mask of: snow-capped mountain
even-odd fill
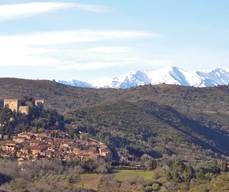
[[[62,80],[58,81],[59,83],[72,86],[86,88],[92,88],[93,86],[89,83],[77,80],[67,81]]]
[[[74,86],[83,87],[107,88],[124,88],[122,89],[130,88],[142,85],[153,84],[163,84],[161,83],[169,84],[173,84],[186,86],[205,87],[220,85],[225,85],[229,84],[229,69],[222,69],[218,68],[209,72],[191,72],[185,71],[177,67],[166,67],[159,69],[155,70],[151,70],[131,72],[125,75],[118,77],[112,78],[108,78],[110,77],[98,79],[89,83],[78,81],[72,81],[68,82],[64,81],[59,81],[62,83]]]
[[[208,73],[201,72],[197,72],[198,75],[202,77],[203,81],[204,82],[202,82],[204,86],[211,86],[222,85],[229,84],[229,70],[225,70],[218,68]]]

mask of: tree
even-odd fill
[[[184,163],[183,161],[179,160],[175,160],[169,163],[169,169],[167,174],[169,178],[170,178],[177,182],[190,182],[192,178],[195,178],[195,171],[191,166]]]
[[[90,159],[86,160],[85,160],[81,162],[81,166],[85,171],[90,173],[94,172],[97,167],[97,165],[94,160]]]
[[[152,157],[146,154],[144,154],[143,156],[142,154],[141,160],[141,164],[144,168],[145,166],[145,169],[152,170],[150,169],[155,169],[157,166],[157,162],[155,160],[154,161]]]
[[[11,136],[13,134],[15,127],[15,113],[13,113],[10,109],[6,107],[7,108],[3,108],[0,113],[0,133],[2,137],[5,135]]]
[[[185,182],[190,182],[192,178],[196,177],[195,176],[195,172],[193,168],[189,165],[186,165],[183,173],[183,177]]]

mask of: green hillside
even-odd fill
[[[175,156],[189,161],[206,160],[213,158],[226,158],[229,154],[229,86],[222,86],[210,88],[197,88],[172,85],[141,86],[136,88],[126,90],[110,89],[89,89],[77,88],[60,84],[53,81],[40,81],[16,79],[0,79],[0,98],[21,98],[25,97],[44,98],[46,101],[46,107],[57,110],[67,118],[71,118],[77,126],[77,129],[105,142],[110,146],[114,153],[114,159],[129,163],[127,162],[138,160],[143,154],[147,154],[156,159],[162,159],[172,158]]]

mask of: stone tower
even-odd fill
[[[29,106],[19,106],[19,110],[18,110],[20,113],[28,115],[29,113]]]
[[[37,107],[40,103],[41,104],[43,105],[45,101],[44,99],[37,99],[35,100],[35,104]]]
[[[19,100],[17,99],[4,99],[4,107],[7,107],[13,111],[18,112],[19,102]]]

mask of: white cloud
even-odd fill
[[[9,36],[0,36],[0,41],[4,42],[14,42],[22,44],[32,45],[39,46],[44,46],[61,44],[76,43],[85,43],[101,41],[110,41],[117,40],[143,38],[155,38],[160,36],[159,34],[155,33],[146,32],[140,31],[124,31],[120,30],[110,31],[101,31],[79,30],[75,30],[77,31],[71,30],[73,31],[57,31],[51,32],[37,33],[21,35]]]
[[[99,46],[101,47],[97,47],[89,48],[87,51],[91,53],[102,54],[108,53],[108,54],[112,52],[113,53],[125,53],[129,52],[131,48],[130,47],[120,46]]]
[[[136,63],[147,64],[158,59],[156,58],[146,58],[140,54],[134,48],[126,46],[126,41],[134,41],[146,38],[152,39],[160,36],[159,34],[141,31],[124,31],[120,30],[106,31],[74,30],[76,31],[61,31],[41,33],[36,33],[20,35],[16,35],[0,36],[0,66],[33,66],[52,67],[56,70],[84,70],[93,69],[110,68],[110,67],[126,65]]]
[[[136,57],[131,59],[127,56],[118,56],[114,57],[113,53],[108,56],[111,57],[113,56],[113,60],[112,58],[109,60],[105,60],[97,58],[93,58],[96,60],[94,61],[86,61],[88,62],[83,61],[80,63],[81,62],[77,62],[73,64],[60,65],[57,69],[62,71],[63,70],[67,70],[65,71],[72,70],[77,70],[75,71],[84,70],[96,70],[110,68],[119,67],[123,67],[127,65],[136,65],[140,67],[138,68],[146,68],[149,66],[159,66],[164,65],[170,63],[170,61],[168,60],[159,59],[155,59],[151,57],[144,58],[136,56]]]
[[[78,9],[83,11],[96,12],[101,12],[109,10],[109,8],[108,7],[95,5],[89,4],[71,3],[51,2],[34,2],[30,3],[12,4],[0,5],[0,21],[8,20],[17,19],[21,17],[26,17],[42,13],[64,9],[68,9],[73,8]]]

